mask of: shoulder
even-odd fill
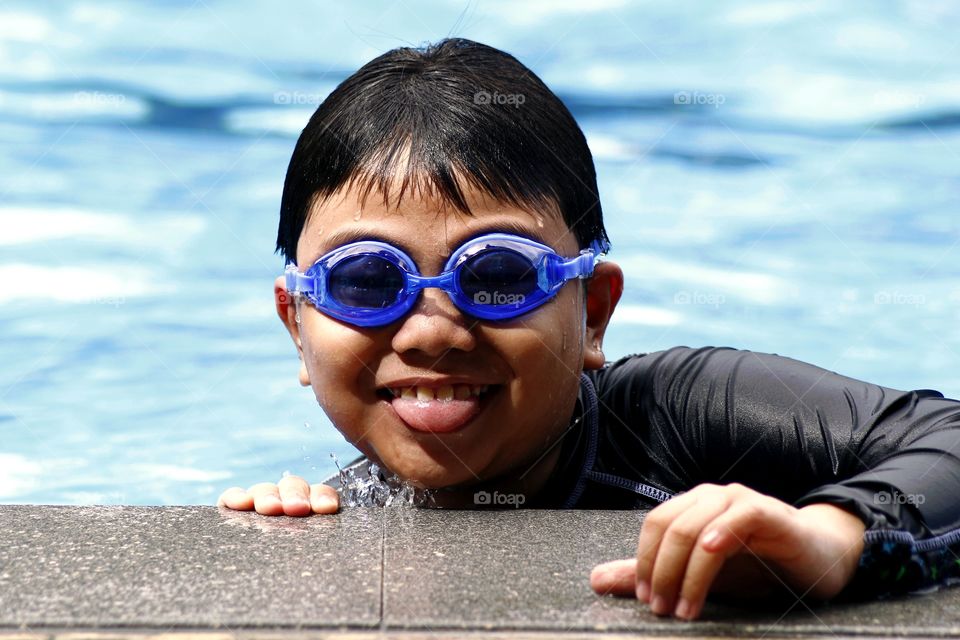
[[[639,392],[645,389],[651,391],[676,381],[678,376],[688,380],[696,376],[713,373],[722,373],[753,352],[725,346],[708,346],[693,348],[686,346],[677,346],[654,352],[628,355],[606,364],[602,369],[586,372],[596,387],[599,395],[619,392],[627,388]]]

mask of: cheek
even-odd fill
[[[356,407],[351,411],[351,406],[363,401],[363,393],[372,393],[372,374],[366,364],[370,362],[378,347],[377,340],[316,312],[303,319],[301,336],[305,362],[312,386],[319,403],[336,423],[335,415],[345,413],[354,414]],[[371,379],[365,383],[366,377]]]
[[[547,364],[550,370],[560,369],[571,375],[578,376],[582,366],[583,347],[582,310],[574,287],[568,285],[559,292],[556,298],[531,315],[526,324],[537,336],[536,344],[539,345],[540,357],[529,353],[525,354],[527,361],[539,361],[539,366]]]
[[[556,421],[564,417],[575,398],[579,385],[579,375],[582,370],[583,358],[581,324],[578,315],[581,311],[575,296],[558,295],[556,299],[523,319],[521,323],[490,338],[497,343],[497,349],[510,364],[515,376],[513,399],[515,419],[525,422],[529,430],[539,432],[554,429]]]

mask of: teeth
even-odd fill
[[[478,396],[489,389],[489,385],[454,384],[456,385],[444,385],[438,388],[423,386],[395,387],[390,389],[393,396],[408,400],[416,400],[420,402],[427,402],[435,400],[445,401],[458,400],[466,400],[473,396]]]

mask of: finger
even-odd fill
[[[279,495],[279,491],[277,485],[270,483],[260,483],[251,487],[247,492],[253,497],[255,512],[265,515],[283,515],[283,505]]]
[[[693,619],[699,615],[707,596],[719,573],[730,558],[740,553],[755,553],[751,546],[758,543],[758,549],[763,550],[765,537],[775,544],[783,544],[782,531],[790,529],[791,523],[786,512],[769,503],[765,498],[736,502],[703,528],[703,533],[690,553],[675,614],[679,617]]]
[[[303,479],[297,476],[290,475],[284,477],[279,481],[277,486],[284,514],[291,516],[307,516],[312,514],[310,500],[310,488],[307,482]]]
[[[658,615],[667,615],[673,613],[678,599],[691,554],[705,527],[709,524],[729,507],[729,499],[724,494],[717,492],[702,500],[676,517],[664,533],[656,557],[650,583],[651,595],[650,603],[652,611]]]
[[[644,517],[638,542],[637,551],[636,578],[636,596],[640,601],[648,602],[650,595],[650,587],[654,564],[663,535],[669,526],[677,516],[696,503],[700,491],[699,486],[693,490],[686,492],[663,503],[652,510]]]
[[[630,558],[603,563],[596,566],[592,571],[590,577],[591,588],[600,595],[606,595],[611,594],[616,596],[635,597],[636,569],[636,558]]]
[[[677,603],[673,611],[677,617],[692,620],[699,616],[711,587],[729,557],[736,554],[738,549],[729,547],[717,548],[709,544],[716,540],[715,525],[712,523],[707,525],[702,536],[698,540],[690,554]]]
[[[315,484],[310,486],[310,500],[312,511],[319,514],[329,514],[336,513],[339,509],[339,496],[337,492],[334,488],[324,484]]]
[[[217,506],[223,506],[233,510],[246,511],[252,510],[254,506],[253,499],[248,492],[240,487],[231,487],[223,492],[218,499]]]

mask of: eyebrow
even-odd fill
[[[387,243],[399,248],[408,254],[412,254],[410,245],[398,238],[394,238],[370,228],[349,228],[336,231],[326,238],[322,246],[322,250],[317,256],[312,258],[310,265],[330,251],[341,246],[355,242],[366,240],[372,240]],[[552,247],[552,244],[546,241],[540,232],[518,222],[510,220],[503,220],[475,230],[453,244],[457,247],[474,238],[491,233],[507,233],[522,236]]]

